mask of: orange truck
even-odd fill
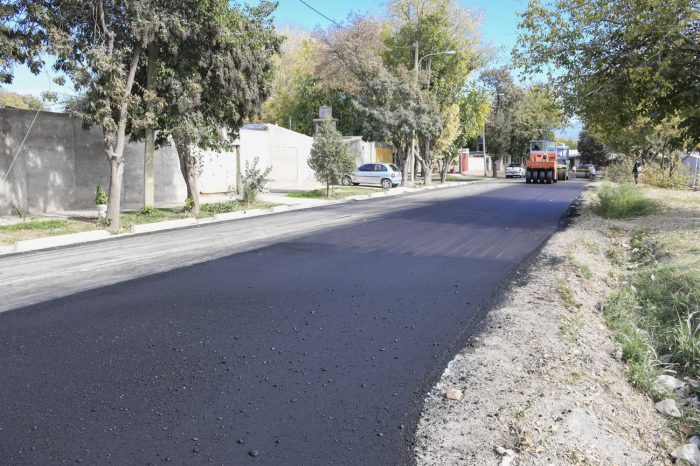
[[[529,160],[527,161],[525,177],[526,183],[550,183],[569,179],[568,161],[564,152],[553,141],[541,140],[530,142],[530,151]]]

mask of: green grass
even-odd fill
[[[9,232],[33,230],[54,230],[63,228],[69,223],[65,220],[32,220],[30,221],[8,225],[0,226],[0,232]]]
[[[662,207],[661,203],[655,199],[651,199],[645,196],[640,189],[629,183],[616,184],[608,183],[604,183],[598,190],[592,205],[593,211],[602,217],[610,219],[623,219],[651,215],[660,211]]]
[[[580,261],[572,256],[569,256],[568,259],[569,264],[573,267],[577,275],[587,280],[591,280],[593,278],[593,274],[589,266]]]
[[[557,291],[562,301],[566,308],[571,310],[580,308],[582,305],[576,299],[572,289],[568,284],[564,282],[560,282],[557,287]]]
[[[16,224],[0,226],[0,245],[11,245],[19,241],[103,229],[108,225],[98,225],[94,217],[76,217],[65,220],[45,220],[37,219]],[[145,208],[135,212],[123,212],[120,217],[120,231],[127,231],[132,225],[158,222],[181,219],[191,217],[191,214],[180,207],[174,208]],[[258,202],[248,205],[239,201],[229,201],[212,204],[202,204],[198,218],[206,218],[221,213],[269,208],[278,205],[273,203]]]
[[[43,237],[69,234],[82,232],[96,229],[94,219],[84,218],[72,218],[67,220],[45,219],[36,219],[16,224],[0,226],[0,245],[11,245],[19,241],[34,239]]]
[[[358,195],[362,195],[385,191],[384,189],[379,188],[375,188],[348,186],[336,186],[331,191],[331,199],[338,199]],[[286,197],[298,198],[321,199],[326,199],[326,188],[322,188],[309,191],[288,193]]]

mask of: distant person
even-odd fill
[[[639,161],[635,160],[632,170],[633,178],[634,176],[634,182],[636,186],[638,184],[639,172],[641,165]]]

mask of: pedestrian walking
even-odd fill
[[[639,172],[641,165],[639,161],[635,160],[632,170],[633,178],[634,176],[634,182],[636,186],[638,184]]]

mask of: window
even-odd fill
[[[396,165],[392,164],[390,164],[391,169],[397,172],[400,172],[400,170]]]
[[[374,169],[374,165],[372,164],[367,164],[360,166],[358,170],[361,171],[373,171]]]
[[[374,171],[381,172],[386,171],[386,169],[383,165],[379,164],[375,164],[374,169]]]

